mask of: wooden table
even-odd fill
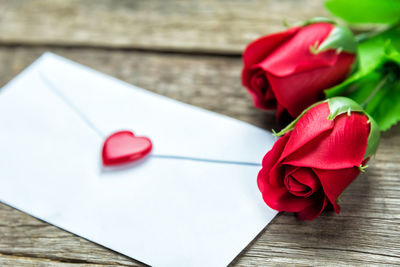
[[[285,18],[289,23],[315,16],[327,15],[320,0],[290,0],[180,1],[176,0],[142,1],[76,1],[56,0],[48,1],[0,0],[0,85],[3,85],[31,63],[43,52],[49,50],[108,74],[166,96],[207,109],[228,115],[267,129],[277,128],[273,114],[254,109],[250,99],[240,82],[241,60],[240,55],[246,43],[259,36],[284,29],[282,22]],[[342,214],[325,213],[313,222],[300,222],[292,214],[281,213],[272,222],[233,262],[233,266],[295,265],[365,265],[400,264],[400,125],[384,134],[378,153],[366,173],[360,176],[342,195]],[[80,238],[0,203],[0,266],[138,266],[138,262]]]

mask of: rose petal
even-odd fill
[[[307,207],[303,210],[297,213],[298,218],[301,220],[313,220],[320,215],[327,205],[328,203],[327,197],[324,195],[322,189],[319,194],[314,197],[314,200],[313,205],[311,205]]]
[[[262,37],[254,41],[247,46],[243,54],[244,67],[242,71],[242,83],[247,89],[252,96],[254,104],[257,108],[264,109],[268,109],[275,108],[276,106],[274,93],[270,89],[265,91],[270,95],[265,96],[255,88],[252,87],[252,79],[253,75],[257,74],[261,69],[257,68],[256,65],[267,57],[271,52],[293,36],[299,29],[301,27],[295,27],[283,32],[277,33]],[[273,100],[272,103],[270,102],[271,96],[273,96]],[[265,75],[264,71],[261,72]]]
[[[278,160],[285,146],[287,141],[290,137],[291,133],[288,133],[276,141],[273,147],[264,157],[262,164],[263,166],[258,175],[257,180],[258,187],[262,194],[264,200],[267,205],[276,210],[281,211],[296,212],[302,210],[312,204],[310,199],[294,196],[288,192],[283,183],[285,167],[279,166]]]
[[[301,27],[294,27],[286,31],[268,35],[255,40],[248,45],[245,49],[243,55],[243,60],[245,67],[249,68],[265,59],[271,52],[293,36]]]
[[[295,196],[288,192],[285,187],[275,187],[269,184],[267,184],[264,189],[265,189],[262,195],[264,200],[267,205],[273,209],[280,211],[294,212],[298,212],[303,210],[309,206],[313,204],[313,200],[310,198],[299,197]]]
[[[314,169],[314,171],[319,178],[323,189],[326,195],[333,206],[336,213],[340,213],[340,207],[336,201],[338,197],[350,183],[354,181],[360,173],[359,167],[353,167],[351,168],[342,169],[336,170],[328,170]]]
[[[292,194],[296,196],[303,196],[311,190],[309,187],[297,181],[294,177],[290,176],[286,176],[285,179],[285,185],[288,191]]]
[[[314,54],[310,52],[310,46],[322,43],[330,33],[334,27],[331,23],[317,23],[304,27],[298,31],[286,42],[281,45],[273,51],[261,62],[256,66],[265,71],[272,89],[279,103],[286,108],[291,116],[296,117],[300,112],[313,103],[323,98],[323,89],[331,87],[345,78],[348,74],[355,59],[355,55],[343,52],[338,54],[335,50],[327,50]]]
[[[285,169],[284,167],[277,163],[270,169],[269,173],[269,177],[268,182],[273,186],[280,187],[284,187]]]
[[[344,79],[348,74],[355,59],[354,55],[342,52],[344,53],[337,55],[335,51],[328,51],[325,53],[331,53],[335,54],[335,60],[332,65],[312,68],[309,65],[309,70],[295,73],[284,77],[279,77],[267,71],[266,77],[267,76],[270,88],[274,93],[279,103],[284,106],[292,117],[296,117],[307,107],[324,98],[323,89],[329,88],[335,85]]]
[[[328,131],[332,129],[334,125],[334,121],[326,119],[330,112],[328,103],[322,103],[310,109],[304,116],[300,118],[295,127],[291,132],[291,136],[287,143],[281,156],[280,162],[291,154],[299,150],[303,147],[308,143],[312,141],[321,134]],[[298,166],[302,165],[295,165]]]
[[[295,33],[291,38],[271,52],[271,54],[262,61],[259,65],[265,71],[279,77],[282,77],[290,75],[294,73],[299,69],[302,71],[328,66],[334,65],[337,56],[335,52],[331,53],[328,51],[316,54],[310,53],[310,46],[322,43],[330,33],[334,27],[334,25],[327,23],[315,23],[302,28]],[[249,50],[255,51],[254,48]]]
[[[288,172],[289,168],[287,170],[285,180],[285,184],[290,193],[295,194],[293,195],[307,197],[311,195],[315,192],[320,188],[320,183],[317,176],[315,174],[312,169],[306,168],[302,168],[298,167],[291,171]]]
[[[247,72],[249,73],[250,85],[248,88],[249,93],[252,95],[254,104],[257,108],[264,109],[276,109],[276,99],[274,94],[270,87],[269,83],[264,71],[259,69],[255,69],[253,73]]]
[[[251,81],[251,86],[254,90],[259,92],[261,95],[265,94],[269,86],[268,81],[266,77],[264,72],[261,70],[252,76]]]
[[[302,167],[310,167],[320,169],[333,170],[349,168],[356,166],[357,167],[362,163],[364,156],[366,150],[370,126],[367,122],[368,119],[365,115],[357,113],[353,113],[349,116],[345,114],[340,115],[334,120],[335,124],[331,132],[326,132],[311,142],[309,142],[290,155],[283,161],[287,164]],[[284,154],[287,148],[291,145],[294,137],[296,136],[294,131],[285,148]],[[302,132],[303,134],[308,135],[307,131],[313,131],[310,129],[305,129],[299,128],[298,133]],[[296,124],[295,130],[298,128]],[[316,132],[320,132],[319,128]],[[318,127],[316,124],[314,127]]]
[[[267,109],[276,109],[277,107],[277,103],[276,98],[272,89],[271,89],[269,85],[264,95],[264,102]],[[266,81],[268,82],[267,78]]]
[[[261,192],[265,191],[264,190],[264,185],[267,181],[268,179],[268,183],[272,183],[274,186],[283,185],[283,176],[279,175],[277,175],[275,180],[270,182],[270,173],[274,166],[277,165],[278,161],[279,158],[287,142],[287,141],[290,137],[291,133],[289,133],[284,136],[278,139],[274,144],[271,150],[267,152],[263,159],[262,164],[262,168],[259,173],[257,180],[258,186]]]

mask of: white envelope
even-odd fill
[[[271,133],[237,120],[169,99],[115,79],[50,53],[46,53],[0,91],[0,201],[59,227],[147,264],[158,266],[223,266],[229,264],[275,216],[276,212],[266,206],[257,188],[256,179],[262,158],[275,141]],[[153,150],[148,157],[135,164],[121,168],[103,169],[101,162],[101,150],[105,136],[122,129],[132,130],[137,136],[147,136],[153,141]]]

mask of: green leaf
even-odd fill
[[[383,131],[387,130],[394,125],[400,120],[400,80],[395,84],[391,84],[385,87],[376,94],[371,100],[366,107],[366,111],[375,119],[378,124],[380,129]]]
[[[369,73],[362,78],[353,83],[347,87],[346,91],[342,92],[343,95],[352,99],[361,105],[365,107],[366,112],[373,117],[382,131],[388,130],[392,126],[400,120],[400,56],[398,61],[393,60],[399,56],[395,55],[396,56],[386,58],[384,65],[374,71]],[[391,65],[396,67],[394,70],[388,72],[387,67]]]
[[[361,104],[365,102],[367,99],[372,93],[378,84],[382,77],[381,73],[375,72],[371,72],[370,74],[366,75],[363,79],[359,80],[357,84],[350,88],[346,94],[346,96]]]
[[[395,51],[400,50],[400,26],[396,26],[367,40],[360,43],[358,49],[358,70],[348,77],[345,81],[340,84],[325,91],[327,97],[331,97],[343,94],[344,91],[348,89],[349,86],[364,78],[376,69],[383,65],[389,58],[396,59]],[[388,51],[390,52],[388,56]]]
[[[395,124],[400,120],[400,73],[400,26],[395,26],[383,32],[364,41],[359,45],[358,52],[358,69],[342,83],[325,91],[327,98],[340,95],[348,97],[354,100],[365,108],[368,113],[374,118],[382,131],[385,131]],[[392,66],[392,70],[388,70],[388,66]],[[393,70],[393,66],[398,69]]]
[[[380,66],[384,64],[387,59],[387,47],[390,46],[396,49],[400,49],[400,26],[396,26],[398,27],[391,28],[384,32],[369,39],[360,43],[358,47],[357,71],[348,77],[344,82],[325,91],[327,98],[339,95],[342,95],[344,91],[348,89],[349,86],[362,79],[363,79]]]
[[[328,0],[325,4],[327,9],[333,14],[343,19],[349,23],[394,23],[398,21],[400,17],[400,0]]]

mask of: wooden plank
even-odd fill
[[[400,125],[384,134],[376,159],[370,162],[368,171],[357,179],[342,195],[342,214],[325,213],[313,222],[301,222],[291,214],[281,213],[250,246],[233,262],[234,266],[298,265],[363,266],[367,265],[400,264],[400,201],[400,153]],[[267,129],[275,128],[273,115],[255,110],[245,90],[241,87],[239,75],[241,67],[241,58],[227,57],[212,57],[120,51],[111,51],[100,49],[52,49],[56,53],[160,94],[243,120]],[[63,263],[89,264],[135,266],[136,262],[44,223],[4,205],[0,205],[0,265],[9,262],[26,266],[30,263],[54,264]],[[43,52],[46,48],[0,48],[0,85],[11,79]]]
[[[30,258],[25,256],[19,257],[21,256],[16,256],[4,255],[0,254],[0,266],[5,267],[33,267],[31,266],[40,267],[50,267],[54,266],[61,267],[75,267],[79,266],[84,267],[104,267],[108,266],[111,267],[115,267],[116,265],[102,264],[83,263],[79,262],[64,262],[56,260],[52,260],[39,258]],[[118,265],[119,266],[127,266],[125,265]]]
[[[194,0],[183,1],[179,0],[165,0],[153,1],[139,0],[135,1],[127,0],[100,0],[96,1],[60,0],[45,1],[35,0],[0,0],[0,43],[7,44],[35,44],[108,47],[176,51],[191,51],[213,53],[241,53],[246,44],[258,37],[265,34],[285,29],[282,22],[286,19],[289,24],[316,16],[327,16],[321,0],[238,0],[234,1]]]
[[[261,127],[269,127],[276,126],[274,116],[264,116],[272,113],[254,109],[250,97],[247,92],[241,85],[240,74],[242,65],[240,58],[230,57],[221,58],[210,56],[199,56],[164,54],[141,52],[117,51],[109,51],[101,49],[52,49],[59,54],[128,82],[181,101],[231,116],[257,125]],[[0,54],[0,85],[4,84],[32,62],[45,50],[41,48],[29,49],[15,47],[17,48],[2,48]]]
[[[1,204],[0,207],[0,216],[1,220],[0,227],[0,266],[37,266],[37,262],[45,266],[50,266],[56,264],[82,264],[95,265],[93,264],[127,266],[138,266],[139,264],[128,258],[101,247],[41,221],[35,219],[21,212]]]

